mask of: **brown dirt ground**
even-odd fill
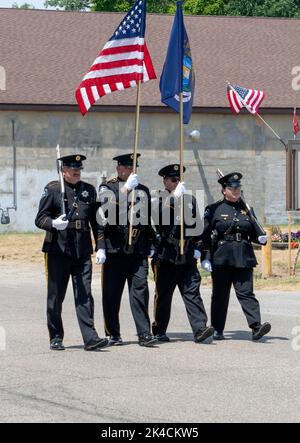
[[[0,263],[10,264],[13,266],[14,263],[31,265],[35,265],[43,263],[43,255],[41,251],[44,235],[43,233],[28,233],[24,234],[6,233],[0,235]],[[259,264],[255,270],[255,288],[260,289],[273,290],[300,291],[300,257],[296,270],[296,277],[288,277],[288,250],[273,250],[272,257],[272,268],[273,276],[266,279],[262,278],[261,253],[259,249],[256,254]],[[201,270],[202,282],[203,286],[211,286],[211,281],[210,276]],[[294,261],[296,250],[292,250],[292,265]],[[98,268],[95,268],[96,272],[98,272]]]

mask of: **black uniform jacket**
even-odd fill
[[[95,188],[91,185],[85,182],[81,181],[75,185],[65,182],[65,189],[66,195],[65,199],[66,211],[67,216],[69,215],[70,221],[66,230],[59,231],[52,227],[52,220],[61,215],[61,193],[59,181],[52,181],[45,187],[44,192],[40,201],[39,208],[35,221],[36,226],[47,231],[42,251],[47,253],[68,255],[77,258],[85,257],[93,253],[93,249],[90,231],[91,226],[96,244],[96,250],[98,249],[101,241],[102,235],[100,228],[96,220],[97,201],[97,194]],[[75,202],[75,207],[72,206]]]
[[[258,242],[254,226],[242,203],[239,201],[235,203],[230,202],[225,199],[217,202],[206,207],[204,215],[204,230],[201,237],[203,242],[204,252],[201,259],[209,259],[214,266],[229,266],[245,268],[251,268],[256,266],[257,262],[251,242]]]
[[[169,191],[165,190],[158,193],[153,199],[153,211],[158,213],[155,218],[155,223],[157,234],[156,258],[163,261],[167,261],[176,264],[183,264],[192,262],[194,259],[194,249],[201,251],[201,239],[200,235],[202,231],[202,223],[200,219],[197,203],[195,197],[190,195],[184,195],[184,255],[180,255],[180,208],[179,204],[180,200],[170,195]]]
[[[104,222],[101,227],[102,238],[100,242],[102,248],[106,248],[107,252],[111,253],[128,254],[134,254],[145,257],[149,254],[151,246],[154,242],[155,238],[155,233],[151,225],[151,198],[149,190],[146,186],[140,184],[136,187],[134,192],[135,200],[134,206],[135,212],[133,227],[133,231],[132,246],[128,245],[129,235],[130,207],[131,207],[131,192],[124,194],[119,190],[124,186],[124,182],[117,177],[105,183],[102,183],[99,188],[99,201],[100,209],[103,208],[102,218]]]

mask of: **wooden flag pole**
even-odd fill
[[[183,164],[184,150],[184,138],[183,115],[183,96],[182,91],[179,95],[180,99],[180,111],[179,115],[180,119],[180,181],[183,182],[184,180]],[[184,197],[182,194],[181,198],[180,207],[180,254],[183,255],[184,253]]]
[[[137,166],[137,149],[138,143],[139,129],[140,109],[141,81],[139,80],[137,84],[137,90],[136,107],[135,130],[134,140],[133,161],[133,174],[136,174]],[[132,245],[133,223],[133,216],[135,197],[135,191],[134,188],[131,192],[131,202],[130,213],[129,236],[129,242],[128,242],[130,246]]]
[[[284,146],[287,150],[287,146],[286,144],[281,138],[274,130],[258,113],[254,114],[251,111],[249,107],[238,93],[232,86],[230,83],[230,82],[227,81],[227,83],[231,90],[237,94],[240,100],[251,115],[256,116],[271,130],[276,137]]]

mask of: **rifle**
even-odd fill
[[[240,200],[242,203],[244,207],[254,226],[256,234],[257,237],[266,235],[266,233],[262,226],[257,219],[252,208],[250,206],[246,201],[244,195],[242,190]],[[225,177],[222,171],[218,168],[216,172],[219,178]]]
[[[63,167],[62,162],[63,161],[59,160],[60,156],[60,148],[58,143],[56,147],[57,163],[57,170],[59,175],[59,179],[61,190],[61,212],[62,214],[66,214],[65,199],[65,185],[62,170]]]

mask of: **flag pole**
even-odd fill
[[[293,115],[294,119],[293,117],[293,124],[294,122],[294,121],[296,114],[296,107],[294,107],[294,117]],[[294,131],[293,130],[294,134],[294,140],[296,140],[296,135]],[[294,126],[294,124],[292,125]]]
[[[136,174],[137,168],[136,163],[137,165],[137,151],[139,131],[140,109],[140,101],[141,89],[140,84],[141,86],[141,80],[138,80],[137,87],[136,107],[135,124],[134,146],[133,155],[133,174]],[[134,188],[131,192],[131,202],[130,213],[129,236],[129,240],[128,242],[130,247],[132,244],[133,222],[133,216],[135,196],[135,192]]]
[[[183,115],[183,95],[182,91],[179,95],[180,99],[180,110],[179,114],[180,122],[180,181],[183,182],[184,180],[183,164],[184,148],[184,138]],[[184,197],[182,194],[181,198],[180,207],[180,254],[183,255],[184,253]]]
[[[231,90],[238,96],[240,100],[251,115],[255,115],[260,118],[260,119],[273,133],[276,137],[284,146],[287,150],[287,145],[268,123],[257,113],[253,114],[250,109],[248,105],[246,104],[242,98],[238,93],[232,86],[230,83],[230,82],[227,81],[227,83]]]

